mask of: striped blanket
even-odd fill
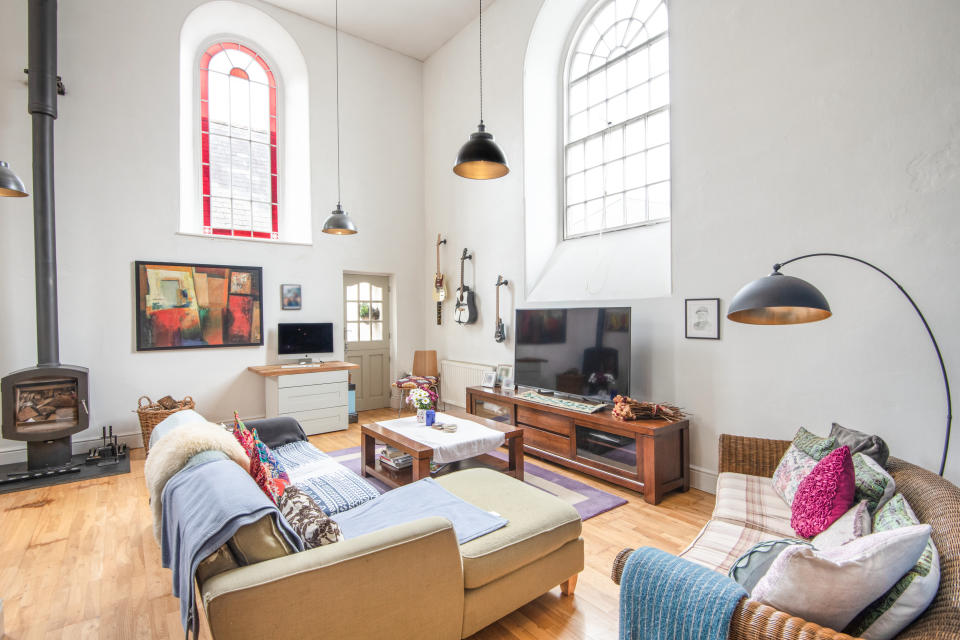
[[[620,606],[620,640],[725,640],[733,612],[740,599],[748,595],[737,583],[728,577],[662,551],[651,548],[642,548],[635,551],[628,559],[621,578]]]
[[[327,515],[332,516],[360,505],[380,495],[379,491],[361,477],[340,464],[330,456],[320,451],[306,440],[280,446],[272,451],[283,466],[290,478],[291,483],[308,494]]]

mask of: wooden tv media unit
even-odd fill
[[[689,488],[689,420],[671,422],[663,420],[620,421],[613,417],[609,407],[590,415],[528,400],[513,392],[474,386],[466,389],[467,411],[472,414],[501,421],[523,428],[524,434],[524,449],[526,453],[643,493],[645,500],[653,505],[659,503],[667,492],[677,489],[686,492]]]

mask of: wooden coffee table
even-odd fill
[[[431,476],[430,465],[433,455],[433,448],[413,440],[378,423],[361,426],[362,476],[367,477],[374,477],[394,488]],[[466,460],[446,464],[436,475],[478,466],[492,468],[512,476],[522,481],[524,476],[523,430],[514,426],[475,416],[469,416],[471,421],[503,433],[508,451],[507,462],[489,454],[482,454]],[[379,442],[393,447],[413,456],[413,463],[411,467],[395,470],[379,463],[376,452],[376,445]]]

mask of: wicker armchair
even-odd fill
[[[940,555],[941,573],[940,587],[936,598],[924,613],[898,635],[896,640],[960,640],[960,488],[933,473],[896,458],[890,458],[887,467],[900,491],[911,505],[920,520],[933,526],[932,536]],[[734,611],[728,635],[728,640],[760,640],[773,639],[806,640],[851,640],[851,636],[811,623],[757,602],[743,599]],[[720,435],[720,454],[719,471],[771,477],[791,442],[729,435]],[[624,548],[614,561],[611,578],[618,584],[626,559],[632,550]]]

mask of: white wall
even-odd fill
[[[683,298],[721,297],[721,313],[741,285],[768,272],[774,262],[812,251],[843,251],[875,262],[900,279],[924,311],[940,341],[949,372],[960,381],[960,338],[952,325],[960,310],[955,280],[960,270],[960,58],[951,54],[960,38],[960,5],[949,0],[927,0],[909,7],[893,1],[723,2],[671,2],[671,70],[673,166],[672,297],[633,300],[633,394],[641,398],[679,403],[692,414],[692,460],[695,483],[708,487],[717,468],[717,435],[731,433],[789,439],[800,424],[824,434],[832,421],[882,435],[890,444],[893,454],[935,470],[939,464],[945,418],[945,397],[933,351],[913,310],[890,283],[860,265],[824,258],[791,265],[784,271],[813,281],[829,299],[835,316],[819,324],[758,328],[724,321],[719,342],[683,338]],[[442,327],[435,327],[432,309],[426,309],[427,341],[444,357],[488,363],[511,362],[513,343],[493,342],[493,283],[498,273],[518,283],[524,274],[523,118],[547,117],[523,112],[523,58],[541,3],[570,0],[514,0],[492,4],[485,14],[485,121],[511,160],[511,174],[494,182],[460,180],[450,170],[456,151],[476,124],[476,20],[425,62],[424,75],[426,235],[444,232],[452,242],[444,254],[444,270],[451,277],[463,245],[475,253],[467,284],[479,284],[480,322],[467,328],[453,325],[449,308]],[[521,289],[512,287],[503,316],[512,319],[512,306],[525,304]],[[946,474],[960,482],[960,436]],[[540,306],[584,303],[579,289]]]
[[[275,360],[275,326],[278,321],[336,321],[336,357],[342,357],[341,283],[344,270],[395,274],[394,291],[398,298],[395,349],[402,367],[423,339],[422,164],[422,63],[350,36],[341,36],[341,63],[343,203],[361,229],[357,236],[344,238],[320,234],[322,223],[336,202],[333,30],[262,3],[251,3],[276,18],[298,43],[307,61],[310,83],[314,245],[301,246],[191,237],[176,234],[179,209],[178,158],[178,37],[183,20],[199,1],[181,0],[157,3],[91,0],[60,3],[60,71],[67,88],[56,126],[56,182],[61,341],[61,361],[90,367],[92,425],[112,424],[122,433],[140,433],[134,409],[138,396],[193,395],[201,412],[214,419],[228,418],[235,409],[244,417],[264,414],[263,380],[245,368]],[[263,266],[266,346],[137,353],[134,346],[133,261],[139,259]],[[0,317],[0,373],[36,364],[32,237],[32,199],[0,199],[0,295],[5,302]],[[27,92],[21,69],[26,66],[26,2],[11,3],[0,29],[0,58],[9,61],[0,71],[0,158],[10,162],[31,190],[30,120],[26,112]],[[303,284],[303,311],[280,311],[279,286],[283,281]],[[0,452],[23,449],[23,443],[0,441]],[[75,440],[91,437],[92,432],[75,435]]]

